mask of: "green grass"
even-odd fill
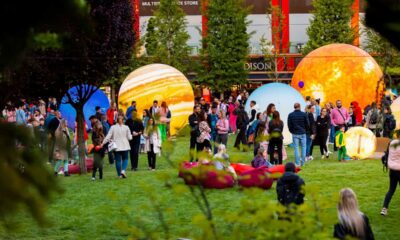
[[[64,194],[56,197],[46,213],[52,225],[45,228],[40,228],[28,217],[23,212],[14,217],[17,227],[12,233],[0,228],[0,239],[127,239],[130,235],[130,227],[139,225],[138,218],[144,219],[144,226],[154,230],[160,230],[158,219],[150,206],[149,191],[158,199],[162,199],[163,205],[167,210],[166,215],[168,219],[174,221],[171,230],[173,237],[185,237],[193,235],[194,228],[191,224],[192,218],[200,213],[189,194],[177,194],[165,187],[164,176],[171,176],[174,184],[182,181],[175,177],[178,173],[168,165],[164,159],[158,158],[157,171],[151,172],[147,170],[147,160],[146,155],[140,155],[139,172],[129,172],[127,179],[117,179],[114,167],[106,164],[104,180],[92,182],[89,175],[81,176],[75,175],[68,178],[60,177],[58,179],[65,190]],[[319,159],[319,150],[316,146],[313,154],[318,158],[307,164],[300,173],[307,185],[319,186],[320,190],[320,195],[330,201],[332,207],[324,210],[333,219],[337,219],[335,206],[337,199],[337,194],[341,188],[350,187],[357,193],[361,209],[370,219],[376,239],[400,239],[400,212],[399,193],[394,194],[388,217],[380,217],[379,213],[388,185],[388,175],[383,172],[380,160],[363,160],[340,163],[335,160],[333,155],[328,161]],[[231,211],[240,206],[240,199],[246,198],[244,192],[235,187],[231,189],[207,191],[213,210],[219,214]],[[188,145],[188,138],[177,138],[173,159],[180,160],[187,155]],[[232,148],[234,137],[230,135],[229,154],[236,159],[240,159],[245,163],[249,163],[252,158],[252,152],[236,152]],[[275,188],[275,183],[273,189],[263,192],[269,199],[276,199]],[[228,227],[217,215],[218,228],[223,231]],[[293,150],[288,150],[289,159],[293,159]]]

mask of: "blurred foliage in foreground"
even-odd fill
[[[6,220],[21,207],[26,208],[31,214],[36,221],[40,224],[46,223],[44,214],[45,212],[46,203],[50,201],[53,193],[59,193],[62,191],[55,179],[46,163],[46,154],[40,151],[39,145],[31,129],[13,124],[0,123],[0,150],[1,154],[0,175],[0,216],[1,220]]]
[[[134,219],[134,227],[122,221],[117,225],[130,233],[130,239],[175,239],[182,237],[193,239],[320,239],[332,239],[332,226],[337,220],[330,217],[328,209],[334,209],[336,202],[329,199],[320,199],[318,187],[306,186],[306,203],[298,207],[292,205],[288,208],[281,205],[276,201],[271,200],[265,191],[257,188],[245,189],[236,187],[232,190],[243,191],[242,197],[236,201],[240,201],[240,207],[232,211],[222,211],[223,207],[219,206],[218,210],[214,210],[208,196],[213,191],[225,191],[216,189],[206,190],[200,185],[191,186],[175,180],[176,176],[161,171],[156,174],[165,187],[157,191],[166,191],[170,194],[159,194],[144,180],[139,187],[146,193],[149,201],[139,207],[152,213],[151,217],[138,217]],[[192,226],[193,231],[187,233],[183,236],[171,236],[172,229],[180,226],[176,226],[181,223],[181,219],[176,219],[172,208],[166,204],[166,196],[176,199],[181,198],[193,204],[193,208],[197,208],[198,213],[191,216],[192,221],[187,223]],[[175,143],[166,141],[163,145],[163,157],[177,173],[179,167],[175,150]],[[124,207],[121,211],[127,216],[131,215],[129,208]],[[228,224],[229,228],[221,227],[221,223]],[[276,194],[274,189],[270,189],[271,193]],[[154,224],[156,220],[159,224]],[[227,202],[223,204],[231,204]]]

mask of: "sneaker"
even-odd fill
[[[122,178],[126,178],[126,174],[125,171],[121,171],[121,174]]]
[[[67,177],[71,176],[70,175],[68,172],[64,172],[64,176]]]
[[[330,152],[326,153],[325,157],[328,159],[329,158],[329,154],[331,153],[328,153]]]
[[[91,180],[94,181],[97,179],[94,177],[92,177]]]
[[[383,216],[387,216],[388,214],[388,209],[386,208],[382,208],[381,212],[379,213]]]
[[[313,157],[311,156],[310,155],[308,160],[311,161],[313,160]]]
[[[56,176],[58,176],[58,172],[54,172],[54,176],[58,177]]]
[[[324,159],[325,157],[325,155],[323,155],[322,154],[321,159]]]

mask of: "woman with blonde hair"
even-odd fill
[[[61,166],[62,164],[64,168],[64,176],[68,177],[69,176],[68,169],[68,160],[70,156],[71,142],[70,136],[69,133],[67,126],[67,121],[64,119],[62,119],[58,127],[55,132],[54,158],[55,160],[54,173],[56,177]]]
[[[352,238],[366,240],[373,240],[374,236],[372,230],[370,226],[368,217],[362,213],[359,209],[358,203],[356,195],[352,189],[348,188],[345,188],[340,191],[339,203],[337,208],[338,212],[339,223],[335,225],[334,230],[334,237],[340,239],[345,239]]]

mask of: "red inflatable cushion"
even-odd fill
[[[183,162],[180,169],[179,173],[179,177],[184,178],[185,184],[189,185],[193,185],[200,184],[205,188],[213,188],[218,189],[229,188],[234,186],[234,179],[232,175],[225,171],[215,169],[214,165],[201,165],[197,162],[195,163]]]
[[[237,174],[237,175],[241,175],[242,173],[247,171],[255,169],[251,166],[246,164],[238,163],[232,163],[231,165],[234,169]]]
[[[275,165],[275,166],[268,168],[268,170],[271,174],[271,176],[273,179],[277,179],[280,178],[283,173],[285,173],[285,165]],[[296,166],[296,173],[299,173],[297,172],[301,171],[301,169],[300,167]]]
[[[260,168],[253,169],[242,173],[239,177],[239,185],[246,188],[251,187],[256,187],[264,189],[269,189],[272,187],[273,183],[273,179],[269,177],[269,171],[267,167],[258,167]]]
[[[80,172],[80,168],[78,164],[74,165],[70,164],[68,166],[68,173],[71,174],[79,174]],[[88,172],[91,172],[93,169],[93,159],[91,158],[87,158],[86,161],[86,167]],[[62,169],[63,171],[63,168]]]

